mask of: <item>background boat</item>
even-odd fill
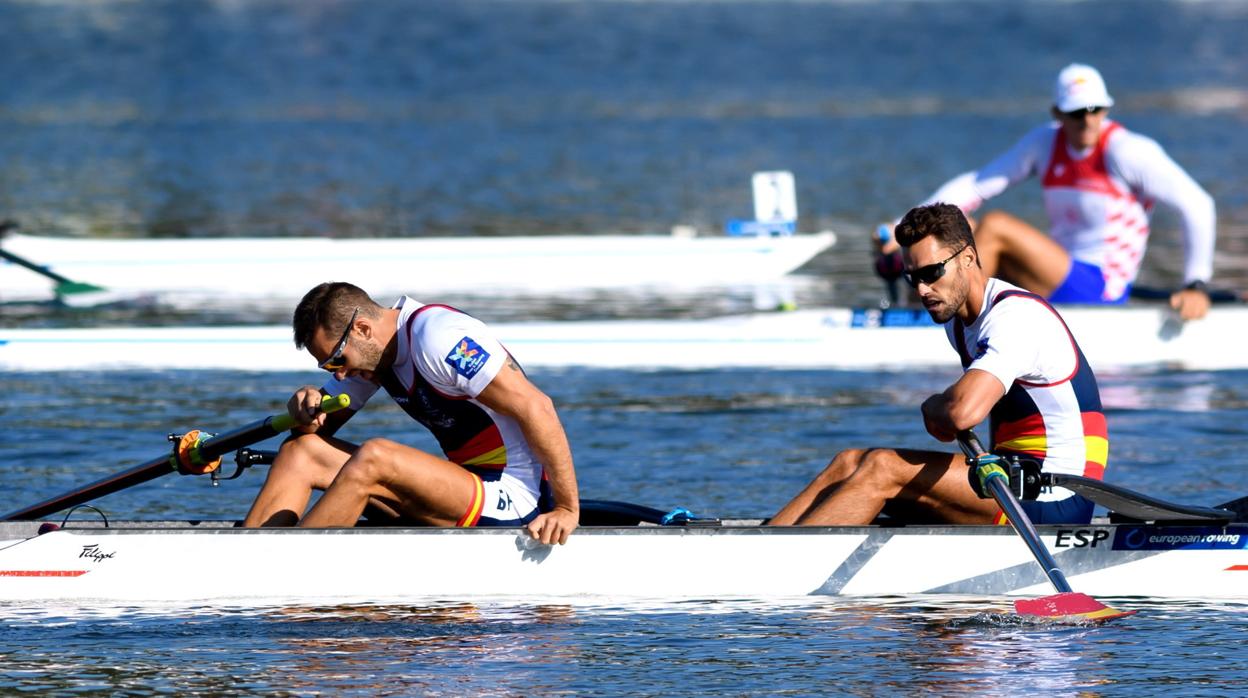
[[[525,367],[580,367],[627,370],[735,368],[792,369],[954,368],[958,363],[941,327],[933,325],[924,310],[829,308],[693,319],[491,323],[498,336]],[[309,356],[294,347],[289,327],[282,325],[204,327],[125,327],[0,329],[0,371],[25,371],[161,369],[226,369],[256,371],[300,371],[314,368]],[[1092,365],[1098,369],[1157,369],[1215,370],[1248,368],[1248,354],[1240,349],[1238,339],[1248,325],[1248,306],[1219,305],[1203,320],[1183,323],[1165,306],[1062,307],[1061,312]]]
[[[106,239],[60,238],[14,234],[0,241],[0,248],[67,278],[105,288],[114,295],[154,298],[163,305],[186,307],[206,300],[295,301],[320,280],[356,280],[374,294],[471,292],[477,294],[568,292],[573,290],[660,287],[684,288],[774,281],[801,266],[836,242],[835,233],[829,232],[773,236],[577,235],[511,237],[329,238]],[[55,284],[43,274],[0,260],[0,301],[48,300],[54,296]]]

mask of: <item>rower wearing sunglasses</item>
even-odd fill
[[[935,322],[944,324],[950,342],[960,355],[964,374],[944,392],[928,397],[920,408],[927,433],[945,443],[989,417],[992,454],[1038,462],[1042,471],[1102,479],[1110,446],[1095,375],[1059,314],[1040,296],[985,274],[968,221],[957,207],[945,203],[912,208],[897,226],[894,234],[901,247],[904,275]],[[1000,524],[1006,521],[995,501],[977,493],[964,456],[953,453],[913,449],[869,448],[840,451],[821,474],[769,521],[774,525],[866,525],[883,512],[896,521],[915,523]],[[1064,488],[1052,488],[1021,504],[1033,523],[1089,523],[1094,503]]]
[[[1013,215],[998,210],[985,213],[974,227],[980,262],[989,276],[1000,276],[1058,303],[1111,304],[1125,303],[1140,268],[1150,230],[1149,221],[1156,201],[1176,211],[1184,234],[1184,286],[1169,299],[1184,320],[1202,318],[1210,307],[1207,284],[1211,278],[1215,237],[1215,207],[1212,197],[1151,139],[1130,131],[1107,116],[1114,103],[1099,72],[1088,65],[1071,64],[1058,73],[1051,112],[1054,121],[1033,129],[1012,147],[980,169],[957,176],[939,188],[925,203],[951,202],[968,215],[1011,186],[1032,177],[1041,177],[1050,227],[1049,236]],[[882,233],[877,271],[888,279],[897,272],[896,243]]]
[[[287,409],[298,425],[281,447],[264,484],[244,522],[245,526],[294,525],[309,527],[352,527],[366,510],[403,522],[450,526],[525,526],[536,541],[562,544],[578,525],[579,501],[571,450],[552,401],[534,384],[484,323],[449,306],[421,304],[406,296],[387,309],[355,285],[340,282],[320,284],[307,293],[295,310],[293,323],[296,346],[306,349],[330,375],[323,387],[303,386],[290,399]],[[334,434],[382,388],[408,415],[431,431],[444,454],[436,455],[388,439],[374,438],[357,445]],[[350,408],[329,414],[318,411],[323,395],[349,394]],[[324,491],[317,503],[305,513],[314,490]]]

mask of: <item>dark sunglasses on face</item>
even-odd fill
[[[359,310],[357,307],[353,313],[340,339],[331,355],[318,364],[318,368],[329,371],[337,371],[344,367],[346,362],[343,354],[348,343],[353,326]]]
[[[1063,118],[1070,120],[1084,120],[1087,116],[1099,114],[1105,110],[1105,107],[1096,106],[1098,107],[1090,107],[1062,113]]]
[[[946,274],[948,263],[960,255],[970,244],[963,246],[943,261],[923,266],[915,269],[902,271],[902,275],[908,284],[917,289],[920,284],[932,285]]]

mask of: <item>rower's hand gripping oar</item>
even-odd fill
[[[1082,619],[1100,622],[1133,614],[1136,611],[1121,611],[1107,606],[1087,595],[1073,592],[1064,574],[1047,548],[1009,485],[1009,477],[999,456],[987,452],[972,431],[966,430],[958,433],[957,439],[981,487],[981,491],[991,496],[1001,509],[1018,535],[1022,538],[1054,587],[1058,594],[1034,599],[1022,599],[1015,601],[1015,612],[1022,616],[1036,616],[1049,618]]]
[[[296,427],[296,421],[286,412],[263,419],[235,430],[217,435],[205,435],[195,430],[177,439],[173,454],[167,454],[143,464],[28,507],[6,514],[0,520],[31,520],[40,518],[173,472],[184,474],[202,474],[214,471],[219,464],[222,455],[259,442]],[[346,393],[335,396],[324,396],[320,411],[329,413],[348,407],[351,401]]]
[[[193,430],[181,435],[170,435],[169,440],[177,443],[167,461],[173,470],[184,475],[197,475],[215,472],[220,465],[222,455],[250,445],[295,427],[298,423],[288,412],[269,417],[230,433],[219,435],[204,434],[199,430]],[[320,411],[324,413],[332,413],[350,405],[350,396],[344,393],[336,396],[323,396]]]

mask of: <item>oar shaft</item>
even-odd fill
[[[146,463],[51,498],[37,504],[6,514],[0,520],[28,520],[37,519],[176,471],[168,453]],[[240,448],[251,445],[288,430],[294,426],[294,421],[286,412],[260,420],[238,429],[205,439],[199,446],[199,452],[202,460],[208,461]],[[322,411],[331,412],[344,408],[349,404],[349,398],[345,394],[336,396],[326,396],[322,402]]]
[[[39,265],[7,251],[0,249],[0,257],[59,283],[64,284],[74,283],[71,280],[51,270],[44,266]]]
[[[1020,538],[1025,542],[1055,588],[1061,594],[1072,590],[1064,574],[1051,554],[1042,542],[1038,533],[1016,497],[1010,489],[1006,478],[998,476],[989,478],[985,484],[993,498],[1000,507]]]
[[[1168,301],[1176,291],[1172,289],[1142,286],[1133,286],[1130,292],[1130,297],[1139,300]],[[1213,288],[1206,291],[1212,304],[1227,304],[1242,303],[1244,299],[1239,292],[1228,289]]]
[[[2,520],[31,520],[40,518],[108,494],[140,484],[171,472],[168,454],[126,471],[112,475],[80,488],[66,492],[34,505],[8,513]]]
[[[1071,592],[1071,588],[1064,574],[1049,551],[1044,545],[1032,522],[1009,486],[1008,477],[997,474],[989,476],[982,484],[998,505],[1018,535],[1026,544],[1052,584],[1059,593]],[[971,459],[988,453],[974,433],[968,430],[958,433],[958,442],[966,456]]]

